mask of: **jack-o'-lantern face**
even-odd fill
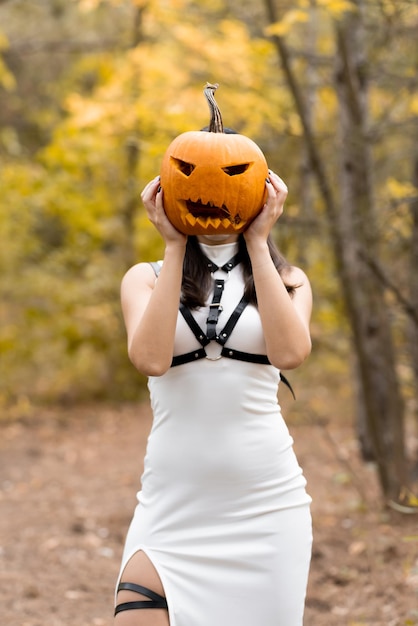
[[[207,131],[189,131],[178,136],[171,144],[164,155],[161,171],[161,183],[164,194],[164,207],[170,222],[181,232],[188,235],[207,235],[243,232],[260,211],[266,199],[265,181],[268,175],[268,167],[262,151],[251,139],[236,133],[224,133],[221,113],[213,95],[218,86],[207,83],[204,91],[211,113],[211,120]]]
[[[164,207],[170,222],[182,233],[195,235],[242,232],[260,211],[265,201],[265,181],[268,174],[268,168],[263,153],[253,141],[242,135],[196,131],[190,131],[178,136],[171,144],[165,154],[161,170],[161,183],[164,193]]]

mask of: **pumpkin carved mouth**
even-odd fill
[[[221,218],[230,217],[230,213],[228,209],[224,203],[221,208],[217,206],[212,202],[203,203],[200,199],[196,202],[189,200],[186,201],[187,211],[196,217],[216,217]]]
[[[239,228],[243,220],[238,214],[232,217],[226,205],[219,207],[211,201],[203,203],[201,199],[195,201],[189,200],[183,201],[182,220],[192,226],[199,225],[206,228],[210,226],[216,230],[220,227],[225,228],[233,226],[234,229]]]
[[[193,226],[197,223],[201,225],[210,225],[217,229],[221,224],[224,228],[232,224],[235,228],[238,228],[242,221],[241,217],[237,215],[232,218],[227,206],[224,204],[220,207],[210,201],[208,202],[203,202],[200,198],[196,202],[192,200],[185,200],[186,213],[184,216],[187,222]]]

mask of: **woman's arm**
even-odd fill
[[[288,270],[284,278],[287,284],[297,285],[292,298],[288,293],[281,277],[278,273],[271,258],[267,244],[267,237],[273,225],[283,212],[283,207],[287,194],[287,187],[281,179],[271,172],[270,180],[267,184],[268,196],[267,201],[262,211],[244,234],[249,255],[251,260],[258,305],[266,343],[268,357],[271,363],[280,369],[292,369],[300,365],[310,353],[311,347],[309,324],[312,306],[312,294],[308,278],[300,269],[293,267]]]
[[[132,362],[139,371],[148,376],[159,376],[165,373],[170,367],[173,355],[174,338],[177,319],[182,279],[183,263],[187,238],[176,230],[171,224],[164,213],[161,188],[158,177],[146,186],[142,194],[142,199],[150,219],[162,235],[165,241],[164,263],[157,281],[150,265],[146,263],[140,263],[131,268],[124,276],[121,287],[121,301],[128,339],[128,353]]]

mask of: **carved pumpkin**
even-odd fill
[[[211,112],[209,131],[192,131],[181,134],[170,144],[164,156],[161,169],[161,183],[164,193],[164,207],[169,220],[181,232],[188,235],[235,233],[242,232],[261,210],[266,198],[265,180],[268,175],[268,167],[262,151],[252,140],[243,135],[224,132],[221,115],[214,97],[214,92],[218,86],[207,84],[204,92]]]

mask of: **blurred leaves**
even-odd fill
[[[312,186],[307,209],[301,200],[305,187],[302,129],[279,70],[272,44],[264,32],[264,16],[260,7],[231,1],[82,0],[70,3],[46,1],[41,6],[24,0],[0,6],[0,213],[1,324],[0,405],[24,397],[54,401],[110,397],[134,397],[142,380],[128,362],[119,304],[119,282],[130,261],[161,258],[162,243],[140,206],[139,195],[146,182],[158,173],[163,153],[173,138],[182,132],[204,127],[210,116],[202,91],[207,80],[221,84],[216,96],[226,125],[253,138],[262,148],[272,169],[279,172],[289,185],[289,210],[276,228],[277,241],[293,263],[301,263],[310,275],[315,292],[314,340],[334,368],[336,357],[347,362],[347,329],[318,193]],[[389,232],[398,263],[401,237],[409,237],[411,224],[400,208],[415,192],[404,156],[411,150],[410,137],[417,113],[410,25],[417,17],[412,6],[402,12],[387,0],[382,15],[370,4],[371,41],[375,63],[371,92],[372,130],[375,138],[376,187],[381,197],[381,232]],[[311,117],[331,169],[340,149],[334,129],[336,101],[332,85],[333,21],[354,5],[344,0],[322,0],[315,4],[302,0],[291,5],[284,3],[281,18],[268,33],[285,35],[295,52],[293,61],[312,97]],[[397,46],[388,47],[384,32],[395,28],[389,20],[396,12]],[[393,89],[393,81],[407,80],[406,84]]]
[[[3,50],[7,49],[8,45],[8,41],[6,37],[0,32],[0,84],[6,91],[10,91],[14,89],[16,85],[15,79],[12,73],[8,69],[1,56]]]
[[[308,21],[309,17],[305,11],[297,9],[293,9],[286,12],[281,20],[273,24],[269,25],[266,29],[266,34],[271,35],[284,36],[290,32],[296,24]]]

